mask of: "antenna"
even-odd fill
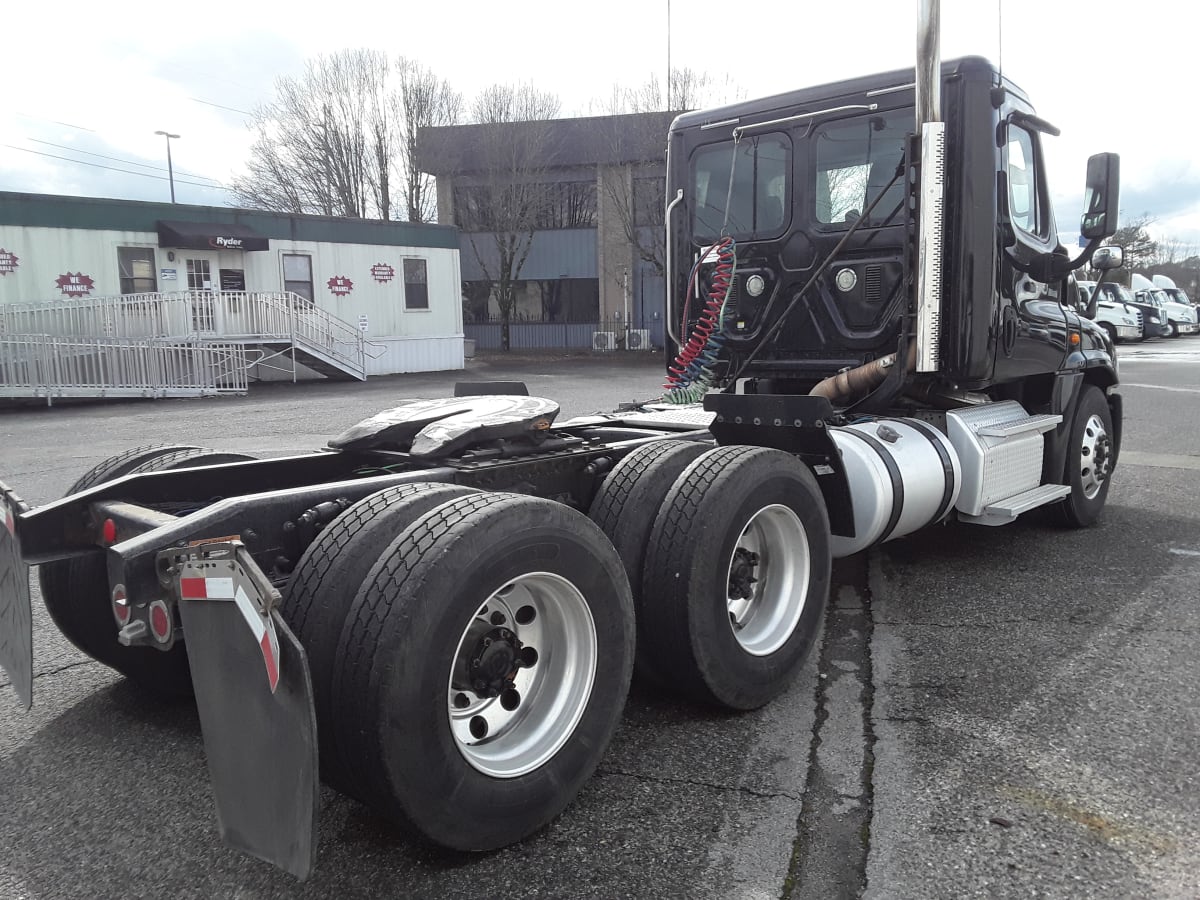
[[[997,0],[998,39],[998,71],[1001,83],[1003,83],[1003,0]]]

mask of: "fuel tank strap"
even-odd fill
[[[889,474],[893,490],[892,508],[888,522],[875,543],[880,544],[889,539],[897,524],[904,509],[904,487],[902,475],[892,456],[877,439],[855,428],[840,429],[841,433],[855,436],[872,448],[883,462]]]
[[[953,461],[947,451],[941,435],[936,429],[924,422],[908,417],[904,422],[921,433],[930,441],[939,457],[943,467],[945,482],[943,498],[936,513],[929,524],[939,522],[947,513],[954,497],[955,482]]]

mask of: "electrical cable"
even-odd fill
[[[169,181],[168,177],[133,171],[81,160],[73,159],[18,146],[7,144],[2,145],[7,148],[81,165],[89,166],[136,176],[151,178],[162,181]],[[229,191],[232,189],[221,185],[205,184],[176,178],[174,183],[217,190]]]
[[[29,141],[71,152],[95,157],[138,167],[151,169],[161,172],[169,172],[170,170],[159,166],[141,163],[127,159],[114,157],[65,145],[61,145],[51,142],[34,138],[25,138]],[[220,182],[216,179],[179,169],[174,169],[176,174],[215,182],[220,186]]]

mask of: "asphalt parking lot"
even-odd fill
[[[503,852],[465,857],[414,847],[361,805],[323,789],[318,869],[304,884],[220,845],[195,709],[152,701],[65,643],[35,603],[35,707],[24,714],[8,689],[0,694],[0,897],[262,897],[397,896],[710,897],[1193,897],[1200,895],[1197,760],[1200,756],[1200,714],[1195,686],[1200,527],[1194,483],[1200,466],[1200,338],[1136,346],[1121,354],[1127,419],[1123,455],[1103,521],[1091,530],[1062,533],[1034,514],[1010,528],[940,527],[841,563],[825,640],[791,690],[759,712],[719,714],[637,687],[602,768],[565,814],[536,836]],[[245,398],[0,411],[0,475],[34,504],[53,499],[92,464],[136,443],[193,443],[269,455],[313,448],[341,429],[405,396],[449,396],[456,375],[376,378],[364,385],[278,385],[258,387]],[[474,360],[468,378],[524,378],[534,393],[560,400],[565,418],[652,396],[658,385],[657,359]]]

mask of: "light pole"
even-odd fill
[[[168,167],[170,188],[171,202],[176,203],[173,176],[173,168],[170,143],[171,139],[179,139],[180,135],[167,132],[167,131],[160,130],[155,132],[156,135],[160,135],[166,137]]]

